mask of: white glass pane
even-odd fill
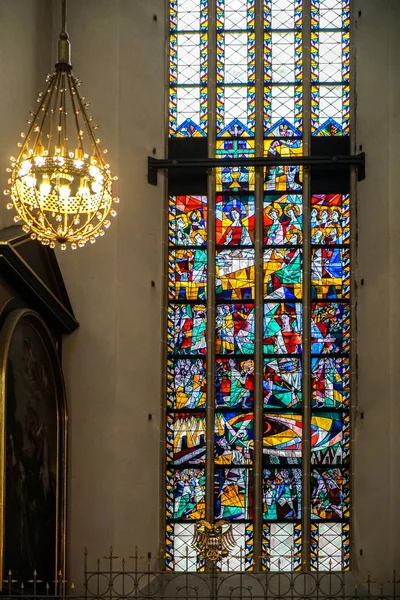
[[[200,0],[178,0],[177,5],[177,31],[188,31],[190,30],[197,31],[200,29]]]
[[[226,87],[224,92],[225,94],[225,124],[227,124],[235,118],[240,119],[242,123],[246,124],[247,120],[247,87],[237,88]]]
[[[272,29],[293,29],[295,24],[294,19],[294,0],[272,0],[271,21]]]
[[[192,548],[191,543],[193,538],[194,528],[194,524],[174,524],[174,548],[175,570],[178,571],[197,571],[197,558],[196,551]]]
[[[225,36],[225,66],[224,73],[225,83],[247,83],[248,79],[248,63],[247,34],[231,34],[227,33]]]
[[[196,124],[200,124],[200,88],[177,88],[177,121],[178,127],[187,119],[191,119]]]
[[[273,87],[271,97],[271,123],[275,124],[279,119],[284,118],[290,122],[294,122],[295,100],[294,96],[295,90],[293,86],[287,87]]]
[[[338,82],[342,80],[342,32],[319,32],[319,80],[322,82]]]
[[[179,34],[177,37],[177,60],[178,84],[198,84],[200,81],[200,34],[192,34],[188,35],[184,34]]]
[[[225,0],[224,4],[225,6],[225,30],[230,30],[247,29],[247,0]]]
[[[294,525],[290,523],[285,524],[275,523],[271,523],[270,528],[270,556],[270,569],[274,571],[292,571],[292,557],[294,542],[293,536],[294,530]]]
[[[294,81],[295,54],[294,37],[294,33],[278,33],[274,32],[272,35],[272,82],[290,82]]]
[[[318,526],[319,531],[318,538],[318,570],[341,570],[342,564],[342,523],[329,523],[331,524],[320,523]]]

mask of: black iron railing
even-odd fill
[[[208,572],[195,572],[187,570],[163,571],[154,567],[160,565],[160,557],[152,558],[150,554],[141,557],[137,550],[127,560],[118,558],[110,548],[109,555],[91,565],[85,550],[83,580],[76,585],[64,579],[61,573],[56,581],[46,583],[40,579],[40,574],[35,572],[30,580],[23,583],[16,580],[11,570],[3,581],[2,597],[11,600],[63,600],[187,600],[191,599],[202,600],[357,600],[400,600],[400,580],[395,571],[381,583],[376,582],[370,573],[360,574],[332,570],[315,572],[298,572],[277,570],[260,572],[223,570],[229,568],[228,561],[223,565],[216,565]]]

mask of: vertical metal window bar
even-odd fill
[[[310,169],[305,167],[303,175],[303,337],[302,380],[303,421],[302,430],[302,562],[303,570],[308,571],[310,562],[310,526],[311,486],[310,478],[311,460],[311,345],[310,341],[311,327],[311,245],[310,237],[311,233],[310,226],[311,184]],[[304,156],[311,155],[311,18],[310,0],[303,0],[303,126],[303,142]]]

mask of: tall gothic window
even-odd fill
[[[168,181],[168,319],[167,328],[165,517],[167,570],[202,570],[205,564],[190,546],[196,519],[231,520],[238,548],[217,567],[223,570],[347,570],[350,564],[349,549],[350,529],[349,434],[351,357],[350,352],[350,204],[351,180],[347,169],[305,168],[286,164],[264,167],[222,166],[207,174],[200,169],[170,171]],[[350,154],[350,0],[169,0],[169,158],[211,158],[288,157]]]

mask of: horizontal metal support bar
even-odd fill
[[[187,159],[183,158],[175,159],[159,159],[152,157],[148,157],[148,184],[157,185],[157,171],[161,169],[184,169],[193,168],[205,170],[220,167],[263,167],[282,166],[325,167],[351,166],[358,167],[358,181],[365,179],[365,152],[355,155],[323,156],[301,156],[291,157],[273,156],[244,158],[203,158],[195,159],[191,158]]]

